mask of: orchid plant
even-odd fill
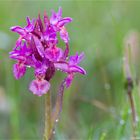
[[[85,53],[81,53],[79,56],[77,52],[74,56],[70,56],[68,61],[69,47],[69,36],[67,31],[65,27],[65,25],[71,22],[72,18],[68,17],[62,18],[62,10],[60,7],[59,10],[56,14],[53,10],[50,19],[48,17],[46,13],[44,13],[44,17],[42,21],[40,15],[39,15],[37,19],[30,20],[29,16],[28,18],[27,16],[27,26],[23,27],[17,26],[10,27],[12,31],[17,33],[20,35],[17,41],[15,46],[10,54],[10,58],[11,58],[17,61],[17,62],[13,67],[13,72],[16,79],[18,79],[22,77],[26,72],[27,67],[31,67],[34,68],[34,72],[35,78],[30,84],[29,89],[33,94],[40,96],[47,93],[50,88],[51,84],[49,82],[54,75],[56,70],[60,70],[65,73],[67,73],[67,77],[65,79],[66,88],[70,86],[73,79],[75,73],[86,74],[85,70],[79,66],[78,65],[83,58]],[[62,49],[58,47],[58,42],[57,33],[61,34],[60,35],[60,37],[64,42],[66,47],[64,51]]]
[[[11,58],[17,61],[17,63],[13,65],[13,70],[14,76],[17,80],[24,76],[25,73],[27,68],[33,68],[34,70],[35,79],[31,81],[30,85],[29,86],[29,90],[34,94],[38,96],[42,96],[44,94],[48,93],[49,90],[51,86],[50,81],[53,77],[56,71],[59,70],[67,74],[60,87],[59,91],[63,92],[62,87],[66,86],[68,88],[71,84],[74,77],[75,73],[79,73],[84,75],[87,73],[86,72],[83,68],[78,65],[82,60],[84,57],[84,53],[81,53],[79,56],[77,52],[74,56],[69,56],[69,36],[65,26],[72,21],[72,18],[68,17],[62,17],[62,11],[61,7],[56,14],[53,10],[50,19],[45,11],[44,14],[43,19],[41,19],[40,13],[37,19],[30,20],[29,16],[28,18],[27,16],[27,24],[25,27],[15,26],[11,27],[12,31],[17,33],[20,35],[16,42],[15,46],[11,52],[10,53],[10,58]],[[58,47],[58,34],[65,45],[65,49],[63,50],[62,48]]]

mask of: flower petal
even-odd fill
[[[68,43],[69,39],[69,36],[67,31],[65,27],[63,26],[60,31],[60,36],[62,40],[66,43]]]
[[[68,17],[66,17],[62,19],[58,22],[58,26],[61,27],[70,22],[72,22],[72,18]]]
[[[45,50],[45,57],[49,59],[51,61],[55,62],[59,60],[63,55],[63,53],[62,49],[55,47],[51,47],[53,48],[49,48]]]
[[[37,37],[33,36],[33,41],[34,39],[35,46],[38,52],[41,57],[44,57],[44,49],[40,41]]]
[[[78,57],[77,64],[81,62],[84,58],[85,56],[83,51]]]
[[[30,85],[29,88],[30,91],[34,93],[33,94],[37,95],[38,96],[42,96],[42,95],[47,93],[50,88],[50,83],[48,81],[44,80],[40,80],[36,79],[38,80],[33,80]]]
[[[69,69],[70,73],[80,73],[84,75],[86,74],[86,72],[83,68],[79,66],[73,65],[74,66],[69,66]]]
[[[70,57],[69,64],[72,65],[76,65],[80,63],[84,57],[84,53],[82,52],[79,56],[77,52],[74,56],[72,56]]]
[[[32,22],[29,17],[26,18],[27,24],[27,26],[25,28],[27,32],[29,32],[33,31],[33,30],[35,26],[34,27],[34,22],[35,22],[33,18]]]
[[[56,25],[58,22],[62,17],[62,9],[61,6],[56,14],[52,9],[52,15],[50,19],[50,23],[53,25]]]
[[[43,35],[44,35],[44,38],[48,45],[49,46],[51,44],[57,44],[58,43],[56,31],[55,32],[54,28],[50,27],[47,27],[46,30]]]
[[[48,26],[49,22],[50,24],[49,18],[46,11],[44,11],[44,15],[43,19],[46,26]]]
[[[24,77],[25,71],[26,73],[26,68],[24,64],[20,63],[16,63],[18,64],[14,64],[13,67],[13,72],[16,79],[20,79],[23,75]]]
[[[66,78],[65,80],[66,84],[66,87],[69,88],[71,84],[74,77],[74,75],[73,74],[69,74]]]
[[[55,68],[58,70],[60,70],[67,73],[69,72],[69,67],[67,63],[65,62],[58,62],[54,63]]]
[[[23,39],[21,35],[16,42],[16,45],[14,49],[17,49],[20,45],[21,47],[22,42],[22,38]]]
[[[18,26],[14,26],[10,28],[13,32],[17,32],[18,34],[22,35],[22,36],[26,34],[25,28],[24,30],[22,27]]]

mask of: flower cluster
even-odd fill
[[[25,74],[27,67],[31,67],[34,68],[34,72],[35,78],[30,84],[29,89],[34,94],[40,96],[46,93],[50,88],[50,82],[49,84],[50,79],[54,76],[56,70],[60,70],[68,75],[65,79],[66,88],[67,87],[69,87],[74,77],[74,74],[77,73],[86,74],[85,70],[79,66],[78,67],[79,62],[83,59],[85,53],[81,53],[79,56],[77,52],[76,55],[68,57],[69,51],[69,36],[67,31],[65,27],[65,25],[71,22],[73,20],[69,17],[62,18],[62,10],[60,7],[58,11],[56,14],[53,10],[50,19],[45,12],[42,20],[40,16],[40,14],[37,19],[30,20],[29,16],[28,18],[27,16],[27,26],[23,27],[17,26],[10,27],[12,31],[17,33],[20,35],[17,41],[15,46],[10,54],[10,58],[11,58],[17,61],[17,62],[13,67],[13,72],[16,79],[22,78],[21,77]],[[60,36],[65,45],[65,49],[63,51],[62,49],[58,47],[58,32]]]

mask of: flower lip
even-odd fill
[[[42,96],[42,95],[47,93],[50,88],[50,83],[48,81],[41,79],[43,80],[41,80],[35,79],[37,80],[33,80],[30,84],[29,89],[31,92],[34,92],[32,93],[38,96]]]

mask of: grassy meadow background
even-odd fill
[[[50,17],[51,9],[57,10],[61,6],[63,10],[63,16],[69,16],[73,18],[73,22],[67,25],[70,38],[70,54],[75,54],[78,50],[79,54],[82,50],[85,54],[85,58],[80,65],[87,71],[87,75],[83,76],[77,74],[70,88],[65,90],[62,113],[56,128],[54,139],[57,140],[128,140],[132,139],[131,114],[130,104],[125,89],[125,80],[123,70],[124,44],[124,39],[130,31],[140,33],[140,0],[90,0],[76,0],[64,0],[52,0],[48,1],[42,0],[0,0],[0,140],[41,140],[42,138],[44,123],[44,101],[45,95],[41,97],[38,97],[29,92],[28,87],[29,83],[34,77],[33,69],[28,69],[26,74],[21,80],[15,80],[12,71],[13,60],[10,60],[8,54],[12,49],[18,36],[16,33],[12,33],[9,29],[11,26],[18,25],[24,27],[26,24],[26,16],[32,18],[36,18],[39,12],[43,15],[45,9]],[[140,87],[135,84],[133,92],[137,114],[137,123],[136,135],[140,140],[140,124],[139,120],[140,114]],[[51,91],[54,103],[55,99],[58,87],[65,75],[58,71],[51,82],[52,84]],[[137,76],[139,82],[140,76],[138,73]],[[65,45],[60,43],[61,46]],[[136,69],[139,70],[138,66]]]

